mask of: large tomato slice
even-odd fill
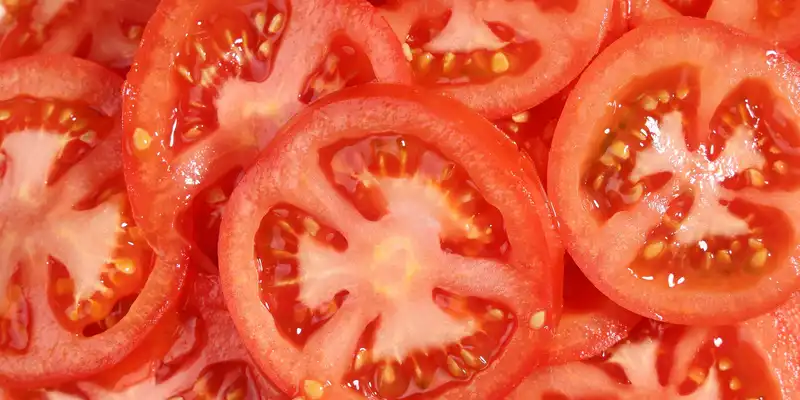
[[[494,0],[373,0],[396,33],[404,42],[405,53],[413,69],[416,83],[444,92],[461,101],[490,118],[501,118],[533,107],[555,94],[576,78],[597,52],[612,23],[611,17],[614,0],[518,1]]]
[[[549,195],[561,217],[564,236],[571,254],[592,282],[614,301],[647,317],[678,323],[712,324],[733,323],[768,311],[784,301],[798,288],[800,229],[800,137],[798,133],[800,69],[796,63],[754,40],[714,22],[683,17],[657,22],[628,33],[602,53],[584,73],[570,97],[556,131],[549,163]]]
[[[800,389],[800,379],[797,374],[797,368],[800,363],[800,346],[797,339],[800,332],[800,321],[797,311],[800,306],[800,296],[795,296],[791,301],[776,311],[736,326],[716,328],[686,327],[645,321],[623,342],[594,359],[551,367],[536,372],[516,389],[509,400],[545,399],[554,400],[590,399],[594,400],[675,399],[697,400],[720,399],[794,399]]]
[[[66,385],[56,390],[42,390],[23,393],[9,393],[12,399],[89,400],[166,399],[273,400],[288,398],[268,381],[258,370],[241,341],[226,308],[217,276],[200,274],[188,284],[187,299],[181,307],[171,309],[161,320],[158,327],[134,353],[121,363],[97,376],[82,382]]]
[[[132,60],[145,25],[158,4],[158,0],[14,0],[0,3],[0,60],[4,60],[36,53],[50,53],[71,54],[90,59],[117,70],[126,71]]]
[[[65,56],[39,56],[8,61],[0,65],[0,386],[27,386],[56,383],[77,377],[86,376],[120,360],[139,344],[162,313],[165,306],[176,297],[182,282],[183,269],[157,263],[132,218],[123,183],[119,115],[121,79],[95,64]]]
[[[415,394],[438,395],[442,398],[498,398],[542,358],[558,318],[562,254],[545,196],[531,163],[517,156],[517,148],[489,123],[463,105],[410,87],[372,84],[334,94],[298,116],[265,153],[234,192],[225,215],[220,243],[220,271],[229,308],[247,346],[268,375],[287,392],[312,398],[399,398]]]
[[[129,76],[125,99],[126,162],[133,208],[151,244],[168,258],[187,244],[195,244],[194,259],[215,269],[219,218],[223,207],[241,172],[270,141],[276,130],[296,112],[319,98],[343,87],[375,80],[409,82],[410,74],[399,43],[393,36],[391,30],[366,2],[347,0],[322,1],[242,0],[165,0],[146,30],[136,64]]]

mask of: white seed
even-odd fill
[[[545,311],[541,311],[537,312],[530,318],[529,323],[529,327],[532,329],[536,330],[540,329],[544,326],[546,317],[546,315]]]
[[[491,71],[497,74],[501,74],[508,71],[510,67],[510,63],[507,56],[502,52],[497,52],[492,56],[491,63]]]

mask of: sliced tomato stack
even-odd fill
[[[408,81],[410,77],[398,42],[392,36],[390,28],[374,13],[369,4],[358,1],[336,1],[332,2],[260,0],[212,1],[168,0],[163,2],[144,36],[142,50],[127,85],[125,128],[127,169],[133,207],[147,237],[159,252],[169,259],[187,245],[194,245],[194,260],[215,269],[217,231],[222,210],[242,171],[271,140],[278,128],[299,110],[327,94],[346,86],[373,81]]]
[[[120,157],[119,94],[121,82],[118,77],[91,63],[67,57],[37,57],[4,62],[0,67],[0,378],[4,384],[19,386],[55,383],[96,372],[121,359],[141,342],[169,301],[175,298],[180,287],[182,270],[157,263],[132,218],[122,178],[122,162]]]
[[[458,103],[404,86],[365,85],[327,97],[296,118],[246,175],[234,193],[224,215],[220,248],[220,268],[230,311],[251,352],[268,375],[287,392],[311,398],[402,398],[413,395],[438,395],[444,398],[461,398],[469,393],[485,399],[500,396],[543,358],[560,310],[556,293],[560,278],[561,250],[553,228],[550,211],[532,165],[516,156],[517,149],[493,126]]]
[[[126,72],[131,63],[145,25],[155,10],[158,0],[87,0],[75,1],[53,0],[13,0],[0,3],[0,61],[36,53],[52,54],[57,53],[74,55],[90,59],[120,72]]]
[[[403,43],[405,54],[413,69],[416,82],[443,92],[461,101],[490,118],[501,118],[534,107],[562,89],[576,77],[596,53],[612,25],[611,14],[613,1],[492,1],[450,0],[444,1],[410,0],[376,1],[372,3],[377,5]]]
[[[796,298],[774,312],[736,326],[709,328],[672,325],[651,321],[642,322],[627,339],[593,359],[550,367],[535,373],[519,386],[508,399],[640,399],[644,398],[697,399],[767,399],[794,398],[800,388],[796,371],[798,359],[796,310],[799,304]]]
[[[786,300],[798,286],[796,266],[799,216],[796,200],[800,159],[796,158],[800,136],[794,123],[799,111],[793,106],[799,66],[784,56],[764,47],[759,40],[745,38],[716,23],[685,19],[678,25],[666,20],[639,29],[618,40],[592,64],[574,90],[557,129],[550,161],[550,196],[561,216],[567,245],[578,264],[595,285],[621,305],[652,318],[683,323],[718,324],[736,322],[768,311]],[[720,74],[719,62],[727,66]]]

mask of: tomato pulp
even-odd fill
[[[5,387],[47,385],[87,376],[119,361],[139,344],[163,312],[165,305],[174,300],[182,282],[183,270],[157,262],[132,218],[122,177],[119,95],[121,79],[95,64],[65,56],[37,56],[7,61],[0,65],[0,380]]]
[[[550,210],[532,164],[516,156],[517,148],[489,123],[459,103],[411,87],[371,84],[333,94],[299,115],[276,139],[235,190],[223,220],[220,248],[222,283],[234,321],[263,370],[287,392],[313,398],[404,397],[415,394],[457,398],[501,396],[538,362],[542,362],[558,316],[562,254]]]
[[[163,257],[170,259],[183,248],[193,246],[193,261],[215,270],[219,221],[228,196],[240,177],[241,172],[271,140],[275,133],[294,113],[320,98],[343,87],[375,80],[406,82],[410,77],[400,46],[387,26],[366,2],[356,1],[209,0],[198,3],[192,0],[164,0],[144,35],[142,47],[126,85],[124,126],[126,147],[125,158],[132,205],[136,216],[150,242]]]
[[[563,236],[573,257],[594,285],[616,302],[640,314],[669,322],[704,325],[734,323],[767,312],[788,299],[798,286],[800,208],[795,200],[800,190],[800,135],[794,122],[799,114],[796,91],[800,70],[796,63],[762,43],[715,22],[684,17],[651,23],[627,34],[601,54],[583,75],[571,95],[556,131],[549,162],[549,193],[562,222]]]
[[[457,0],[409,0],[383,1],[373,0],[404,44],[405,55],[413,70],[416,83],[442,92],[459,100],[491,119],[502,118],[532,108],[555,94],[576,78],[597,52],[608,31],[615,28],[611,17],[614,0],[526,1],[522,2]]]

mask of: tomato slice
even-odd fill
[[[797,311],[800,301],[796,297],[773,313],[759,317],[736,326],[714,328],[688,327],[645,321],[633,331],[628,339],[594,359],[546,368],[533,374],[516,389],[509,399],[536,399],[559,400],[582,399],[602,400],[649,399],[769,399],[794,398],[800,389],[800,380],[796,374],[800,353],[797,340],[799,321]]]
[[[800,194],[800,135],[794,122],[798,117],[797,99],[798,65],[783,55],[765,47],[760,40],[742,36],[718,23],[684,17],[652,23],[631,32],[610,46],[584,73],[569,99],[555,134],[549,167],[549,194],[561,219],[562,234],[573,257],[590,280],[604,293],[624,307],[651,318],[686,324],[732,324],[768,311],[785,301],[798,287],[800,208],[794,199]]]
[[[125,155],[132,202],[138,220],[151,244],[168,259],[188,245],[194,245],[193,258],[213,271],[216,267],[216,245],[221,212],[242,171],[271,140],[275,133],[294,113],[320,98],[343,87],[373,81],[409,82],[411,77],[400,46],[389,28],[366,2],[356,1],[210,0],[199,3],[193,0],[170,0],[162,3],[159,12],[148,25],[136,65],[129,76],[124,103],[127,111],[124,124],[127,148]]]
[[[641,321],[642,317],[624,309],[606,297],[592,285],[575,264],[573,260],[567,256],[565,260],[565,266],[563,308],[562,318],[559,322],[554,340],[549,347],[549,364],[559,364],[594,357],[622,340]]]
[[[37,53],[54,53],[75,55],[89,59],[121,72],[126,72],[131,63],[145,25],[157,6],[159,0],[14,0],[0,4],[0,61]]]
[[[786,50],[795,52],[800,50],[800,7],[795,1],[774,0],[630,0],[631,6],[631,23],[636,26],[649,21],[683,15],[704,18],[719,21],[742,30],[750,34],[767,40]]]
[[[65,56],[38,56],[8,61],[0,65],[0,380],[3,386],[29,386],[55,383],[89,375],[120,360],[140,343],[162,313],[164,306],[175,299],[182,283],[183,269],[158,263],[133,220],[125,191],[120,153],[119,92],[122,82],[117,76],[92,63]]]
[[[465,0],[410,0],[374,1],[403,42],[406,56],[413,69],[416,82],[450,95],[490,118],[497,119],[532,108],[558,92],[578,76],[598,50],[612,22],[610,17],[614,0],[579,0],[557,1],[544,0],[511,2],[502,0],[481,1]]]
[[[187,288],[188,297],[182,306],[170,310],[160,321],[158,327],[137,350],[122,362],[110,369],[88,380],[63,386],[57,389],[31,391],[23,393],[10,393],[9,398],[16,399],[83,400],[120,399],[219,399],[234,400],[283,399],[288,398],[275,388],[257,369],[243,345],[224,304],[218,276],[200,274],[193,277]]]
[[[314,398],[400,398],[433,393],[444,398],[494,398],[503,394],[543,357],[560,309],[557,289],[561,275],[561,253],[548,204],[532,165],[518,156],[516,148],[486,121],[460,103],[406,86],[371,84],[336,93],[300,114],[247,174],[233,194],[224,217],[220,245],[220,271],[229,308],[246,344],[266,373],[287,392]]]

